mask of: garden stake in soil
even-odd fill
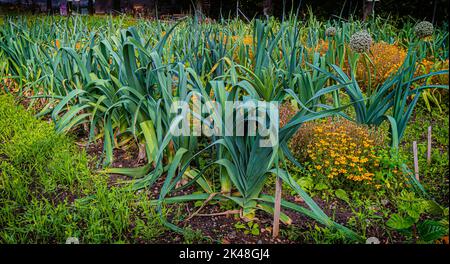
[[[310,8],[308,17],[291,14],[280,19],[270,16],[249,19],[243,14],[248,1],[240,1],[235,14],[241,18],[223,18],[218,23],[201,12],[176,20],[174,15],[164,15],[164,21],[120,16],[81,16],[59,17],[34,15],[0,16],[0,211],[0,244],[57,243],[77,238],[82,244],[142,243],[209,243],[238,244],[292,243],[341,244],[366,242],[385,244],[404,243],[431,244],[448,239],[448,104],[441,102],[448,98],[448,27],[407,18],[404,22],[371,15],[363,24],[356,18],[319,20]],[[426,130],[420,162],[427,160],[427,174],[420,185],[417,136]],[[431,151],[431,123],[434,127],[433,158]],[[254,257],[261,249],[241,251]],[[414,173],[410,159],[413,146]]]
[[[274,238],[278,237],[279,233],[280,210],[281,205],[282,181],[280,177],[277,177],[276,182],[275,198],[274,209],[274,213],[273,232],[273,236]]]
[[[418,159],[417,142],[415,141],[413,141],[413,148],[414,162],[414,166],[415,178],[416,178],[418,182],[419,180],[419,168]]]
[[[429,165],[431,162],[431,140],[432,126],[429,126],[428,129],[427,146],[427,164]]]

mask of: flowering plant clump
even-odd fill
[[[297,112],[296,109],[294,109],[292,105],[288,103],[282,103],[279,109],[279,120],[280,122],[279,127],[281,128],[286,125],[289,121],[296,113]]]
[[[384,42],[375,43],[370,49],[370,53],[369,56],[372,62],[371,67],[375,68],[371,72],[371,78],[372,84],[376,86],[383,83],[388,77],[396,72],[400,68],[404,61],[406,57],[407,53],[404,49],[394,44],[389,44]],[[364,74],[367,74],[367,69],[363,63],[358,63],[356,75],[358,80],[363,80]],[[368,81],[366,78],[364,85],[368,85]]]
[[[52,45],[56,47],[58,49],[60,49],[62,45],[61,44],[60,40],[56,39],[55,41],[52,41]],[[75,45],[75,49],[77,50],[81,49],[82,45],[80,42],[77,42]]]
[[[324,179],[333,184],[341,185],[345,183],[362,183],[373,185],[377,188],[382,187],[374,181],[376,172],[380,170],[380,163],[382,157],[378,155],[378,151],[383,143],[382,133],[377,133],[372,129],[366,126],[360,125],[345,119],[334,119],[329,118],[316,122],[311,122],[304,124],[293,138],[290,144],[292,150],[295,157],[304,163],[312,173],[313,177]]]
[[[354,52],[361,53],[365,52],[369,50],[372,44],[372,39],[369,33],[365,30],[363,30],[352,35],[350,39],[350,44],[349,42],[350,47]]]
[[[424,38],[432,35],[434,29],[433,24],[427,21],[423,21],[419,23],[414,27],[414,31],[417,37],[422,38]]]
[[[311,53],[317,52],[321,54],[322,55],[326,54],[329,48],[328,41],[327,41],[320,39],[317,43],[317,45],[313,47],[306,47],[306,50]]]
[[[231,41],[232,45],[235,45],[233,44],[238,43],[239,46],[235,49],[233,56],[233,59],[239,62],[239,54],[241,51],[240,49],[242,44],[242,46],[243,48],[248,51],[248,57],[251,61],[253,58],[253,52],[252,48],[251,48],[254,42],[253,36],[251,35],[246,35],[242,37],[240,36],[232,36]]]
[[[430,61],[432,60],[423,59],[418,65],[418,67],[415,74],[415,77],[419,76],[424,75],[430,72],[444,70],[448,70],[449,68],[449,61],[448,59],[444,61]],[[428,84],[440,84],[442,85],[449,84],[449,75],[447,74],[443,74],[439,75],[436,75],[428,78],[427,80]]]
[[[325,36],[330,37],[331,37],[335,36],[337,31],[335,27],[328,27],[325,31]]]

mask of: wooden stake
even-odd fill
[[[428,128],[428,136],[427,140],[428,138],[427,145],[427,163],[430,164],[431,162],[431,139],[432,135],[431,137],[432,128],[430,125]]]
[[[274,212],[273,231],[273,236],[274,238],[278,237],[279,233],[279,221],[280,217],[281,201],[282,185],[282,181],[280,177],[277,177],[276,182],[275,199],[274,208]]]
[[[413,141],[413,147],[414,163],[414,168],[415,176],[417,180],[418,182],[419,180],[419,172],[418,157],[417,142],[415,141]]]

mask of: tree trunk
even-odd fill
[[[88,11],[90,15],[93,15],[95,13],[95,9],[93,0],[89,0],[88,3]]]
[[[201,0],[197,0],[195,3],[195,14],[199,22],[201,22],[203,20],[203,16],[202,14],[203,10],[202,5],[203,7],[203,1]]]
[[[364,1],[363,6],[363,21],[365,21],[369,15],[373,14],[374,8],[375,0],[362,0]]]
[[[48,13],[53,13],[53,9],[52,0],[47,0],[46,3],[46,8]]]
[[[34,14],[32,15],[36,14],[37,9],[36,0],[31,0],[31,12]]]
[[[271,15],[272,13],[272,0],[264,0],[263,5],[263,14],[267,17]]]
[[[434,7],[433,8],[432,23],[435,23],[436,13],[437,8],[437,4],[438,0],[434,0],[433,3]]]
[[[195,7],[196,11],[201,13],[202,11],[203,2],[202,0],[198,0],[196,1],[196,5]]]
[[[120,14],[121,9],[120,11],[121,1],[119,0],[113,0],[112,5],[112,10],[116,12],[119,12]]]
[[[133,2],[132,4],[133,1],[132,0],[128,0],[127,2],[127,6],[128,12],[133,13]]]

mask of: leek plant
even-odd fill
[[[406,58],[403,64],[396,73],[392,75],[382,84],[374,90],[370,97],[365,95],[358,84],[353,73],[349,76],[345,73],[336,65],[330,65],[336,74],[325,71],[317,66],[312,66],[340,84],[344,85],[344,90],[349,97],[355,113],[355,117],[345,116],[349,119],[361,124],[379,126],[385,119],[389,122],[391,129],[391,146],[395,149],[397,149],[418,99],[422,91],[428,89],[433,88],[448,89],[448,85],[428,85],[426,84],[413,87],[413,84],[422,80],[428,77],[440,74],[448,74],[448,70],[434,72],[416,77],[413,76],[416,72],[418,57],[416,51],[410,49]],[[336,87],[333,89],[341,89],[341,87]]]
[[[89,142],[103,140],[103,170],[108,173],[117,173],[130,176],[134,190],[148,187],[158,181],[163,182],[158,198],[154,201],[165,224],[176,231],[183,232],[181,228],[169,222],[163,215],[164,204],[200,200],[231,200],[240,206],[242,218],[252,219],[258,209],[272,214],[274,198],[263,193],[263,186],[272,174],[280,178],[305,201],[306,207],[282,200],[282,207],[302,213],[326,226],[339,230],[355,240],[361,240],[358,235],[331,220],[291,177],[286,165],[287,159],[300,166],[290,153],[287,143],[303,123],[334,115],[340,115],[359,123],[379,126],[385,119],[391,124],[392,146],[397,147],[421,92],[429,88],[448,88],[443,86],[423,84],[411,89],[412,84],[432,76],[449,72],[441,71],[414,77],[416,65],[421,58],[411,49],[401,69],[378,87],[371,87],[371,94],[364,94],[354,76],[355,65],[359,55],[349,51],[347,45],[353,33],[363,28],[370,28],[376,40],[391,41],[397,32],[390,26],[387,32],[379,33],[381,27],[387,27],[386,21],[376,20],[363,24],[353,19],[319,23],[311,13],[306,23],[292,15],[282,21],[253,19],[250,23],[243,23],[237,19],[208,24],[199,23],[194,17],[173,24],[157,21],[134,21],[123,17],[100,19],[74,16],[70,18],[5,18],[9,21],[0,30],[0,72],[2,80],[13,80],[19,91],[5,91],[45,102],[37,116],[50,116],[58,133],[67,133],[79,129],[88,134]],[[246,132],[242,135],[213,135],[209,137],[174,135],[173,131],[186,120],[196,120],[211,128],[214,124],[223,127],[228,115],[247,111],[244,107],[229,113],[223,110],[226,102],[266,102],[281,103],[289,99],[299,110],[286,125],[279,130],[279,142],[269,147],[260,147],[261,136],[253,136]],[[114,149],[130,143],[137,144],[146,158],[146,165],[136,168],[111,168]],[[218,107],[212,116],[191,112],[173,112],[172,106],[178,101],[191,105],[193,98]],[[308,50],[319,42],[325,24],[332,24],[338,29],[336,36],[328,38],[328,51],[324,54]],[[435,38],[433,47],[425,46],[420,47],[449,58],[442,48],[448,44],[448,35],[438,33]],[[197,183],[204,192],[174,197],[177,191]],[[342,113],[347,106],[341,106],[342,89],[350,99],[354,117]],[[208,168],[217,168],[220,187],[215,186],[205,173]],[[266,125],[247,116],[234,125],[244,127],[255,122],[257,127]],[[198,162],[200,155],[211,153],[201,166]],[[342,71],[347,61],[352,65],[349,74]],[[292,220],[282,212],[281,221],[288,224]],[[188,180],[187,184],[178,187],[183,178]]]

